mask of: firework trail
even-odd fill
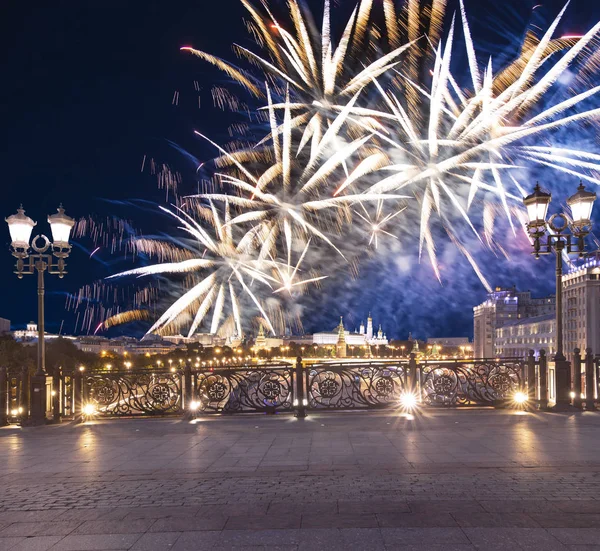
[[[270,331],[275,334],[275,327],[253,288],[265,286],[266,290],[276,293],[319,281],[325,276],[301,280],[299,273],[304,254],[290,272],[275,259],[263,260],[257,252],[257,247],[262,238],[263,227],[256,226],[247,231],[241,231],[233,223],[229,201],[225,201],[220,210],[210,201],[208,205],[192,200],[170,209],[161,209],[177,222],[187,238],[136,238],[130,244],[138,253],[157,259],[158,263],[115,274],[107,279],[130,277],[162,276],[166,277],[183,276],[185,292],[166,310],[152,326],[149,331],[167,335],[181,331],[185,326],[190,337],[210,318],[207,328],[211,334],[219,334],[224,327],[233,328],[231,334],[242,337],[242,307],[248,311],[253,306],[262,317]],[[119,320],[112,318],[111,322],[114,326]],[[244,305],[242,297],[246,298],[249,304]]]
[[[400,191],[411,193],[419,210],[420,251],[426,248],[436,275],[441,278],[436,258],[432,215],[436,212],[444,230],[452,242],[460,241],[459,217],[475,235],[479,233],[469,214],[478,193],[485,193],[484,208],[491,195],[500,203],[514,232],[514,224],[509,203],[519,201],[526,193],[514,175],[522,167],[536,164],[556,169],[596,184],[600,181],[588,172],[600,169],[600,156],[585,151],[529,144],[550,138],[553,130],[599,117],[600,109],[572,111],[599,92],[600,87],[593,87],[542,108],[561,76],[583,60],[590,66],[589,51],[600,30],[600,23],[583,36],[552,39],[566,6],[540,39],[531,30],[527,33],[518,58],[494,75],[492,61],[481,71],[462,0],[459,9],[472,88],[465,92],[451,72],[456,26],[454,17],[445,41],[441,29],[447,7],[445,1],[422,2],[407,0],[398,14],[391,0],[384,1],[385,38],[367,31],[373,8],[371,0],[360,1],[353,13],[336,48],[332,45],[329,1],[325,1],[321,35],[314,35],[314,19],[294,0],[289,2],[292,31],[285,31],[286,25],[275,18],[265,1],[261,12],[245,0],[241,1],[253,20],[252,31],[264,53],[262,57],[236,45],[234,51],[255,62],[264,72],[261,78],[274,81],[274,87],[287,87],[292,98],[276,104],[254,84],[249,90],[267,98],[271,124],[270,138],[281,155],[278,137],[296,130],[303,136],[295,155],[297,159],[310,139],[312,143],[306,165],[309,172],[333,135],[338,141],[354,136],[355,152],[375,146],[332,195],[343,200],[341,193],[366,177],[375,182],[364,194],[383,194]],[[252,80],[248,71],[242,80],[230,64],[188,47],[189,51],[225,70],[244,87]],[[240,220],[260,220],[258,210],[247,204]],[[274,111],[284,109],[284,125],[276,126]],[[361,218],[377,232],[380,226],[361,214]],[[566,53],[551,66],[552,57],[565,49]],[[341,152],[340,160],[347,172],[347,160]],[[367,86],[376,90],[376,94],[365,94]],[[335,124],[343,113],[343,124]],[[256,207],[262,202],[253,196]],[[412,224],[412,216],[404,219]],[[363,68],[356,69],[358,60]]]
[[[301,304],[303,298],[296,292],[359,265],[366,252],[355,247],[361,242],[383,253],[389,248],[380,246],[388,237],[403,247],[417,233],[419,257],[425,252],[438,279],[443,279],[437,250],[445,240],[457,248],[486,287],[490,287],[467,244],[471,239],[503,256],[508,252],[494,243],[494,232],[504,219],[514,233],[524,224],[518,206],[526,193],[523,179],[533,167],[541,167],[599,184],[600,155],[565,145],[555,138],[562,129],[597,121],[600,109],[592,107],[600,87],[589,84],[600,59],[595,51],[600,31],[600,22],[581,37],[553,38],[566,7],[540,37],[532,28],[526,33],[518,58],[496,70],[492,59],[481,65],[462,0],[450,12],[446,0],[359,1],[338,38],[332,33],[330,1],[326,0],[320,25],[298,0],[289,0],[287,17],[276,19],[267,0],[257,5],[241,0],[249,15],[248,30],[256,45],[254,50],[234,44],[234,50],[249,66],[245,69],[190,46],[182,48],[221,70],[246,90],[257,109],[247,120],[267,124],[262,136],[251,142],[254,131],[246,122],[230,127],[230,134],[246,138],[223,146],[197,132],[220,152],[212,165],[210,191],[183,199],[168,211],[189,239],[133,239],[139,252],[155,257],[159,263],[123,272],[113,277],[140,276],[178,277],[182,290],[149,330],[164,334],[185,327],[190,336],[212,315],[209,332],[232,331],[241,336],[252,308],[274,333],[282,330],[271,318],[285,319],[286,296]],[[224,88],[214,88],[213,97],[216,106],[249,113],[248,105]],[[466,57],[468,72],[456,73],[454,57]],[[164,188],[174,188],[173,179],[165,177]],[[562,82],[573,74],[568,87]]]

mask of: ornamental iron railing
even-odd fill
[[[458,361],[424,362],[418,364],[419,393],[423,404],[434,406],[451,406],[492,405],[500,401],[510,398],[523,387],[525,370],[525,362],[518,360],[485,360]]]
[[[359,409],[379,408],[398,404],[401,394],[407,389],[407,363],[361,362],[342,362],[310,365],[306,370],[306,404],[309,409],[324,410]]]
[[[192,371],[194,410],[198,413],[220,413],[277,412],[292,411],[294,404],[294,367],[290,364],[271,364],[262,366],[247,366],[235,367],[210,371]]]
[[[553,370],[543,350],[536,358],[532,350],[527,359],[462,360],[418,361],[415,357],[384,360],[348,360],[310,364],[298,358],[296,364],[282,363],[231,366],[226,368],[193,370],[189,365],[179,372],[168,369],[144,369],[120,371],[55,370],[46,387],[52,406],[46,414],[56,422],[69,418],[175,415],[294,412],[298,418],[311,411],[361,410],[399,407],[403,393],[412,392],[420,406],[448,407],[504,405],[519,392],[527,394],[530,406],[545,410],[553,397]],[[27,369],[9,370],[0,366],[0,424],[28,422],[30,376]],[[583,377],[572,376],[573,406],[594,410],[600,376],[600,361],[588,349],[584,358],[576,350],[573,359],[573,374],[581,373]]]
[[[126,416],[178,414],[182,412],[182,393],[181,374],[168,371],[148,370],[143,371],[139,371],[86,373],[82,374],[83,384],[83,400],[84,406],[92,406],[95,415],[102,416]]]

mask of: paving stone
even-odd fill
[[[219,542],[220,532],[216,531],[211,532],[207,531],[203,531],[201,532],[189,532],[181,534],[171,549],[174,551],[203,551],[211,549],[212,550]]]
[[[288,514],[286,515],[265,515],[253,516],[249,515],[241,516],[230,516],[225,525],[225,530],[260,530],[283,529],[291,529],[300,528],[302,515],[296,514]]]
[[[475,528],[464,528],[463,531],[469,541],[476,549],[484,551],[505,551],[509,549],[521,549],[515,536],[513,528]]]
[[[428,528],[381,528],[380,532],[383,538],[386,547],[392,546],[409,545],[432,545],[469,544],[470,542],[463,531],[459,528]]]
[[[77,521],[98,520],[108,514],[113,509],[81,509],[72,509],[66,510],[59,515],[56,519],[57,522],[70,521]]]
[[[409,500],[408,503],[409,510],[414,513],[436,514],[439,513],[460,513],[485,512],[485,510],[479,502],[474,500],[450,499],[442,500]]]
[[[211,517],[218,516],[240,516],[248,514],[251,515],[257,515],[266,514],[269,507],[269,502],[261,503],[254,502],[248,503],[233,502],[233,503],[200,506],[196,516],[200,517],[205,516]]]
[[[458,527],[456,520],[448,513],[383,513],[377,515],[378,524],[382,528],[409,527]]]
[[[141,507],[129,513],[123,518],[127,520],[144,519],[177,518],[183,517],[184,518],[193,517],[197,515],[200,507],[193,507],[187,506],[185,507]]]
[[[105,534],[101,535],[69,535],[62,539],[50,549],[53,551],[107,551],[127,549],[132,547],[142,534],[120,534],[116,535],[110,534]]]
[[[539,525],[545,528],[573,528],[600,527],[600,514],[588,514],[580,513],[576,514],[563,512],[559,513],[538,514],[532,513],[529,515],[537,521]]]
[[[263,530],[225,530],[220,534],[219,543],[220,546],[266,546],[270,548],[273,546],[294,546],[300,544],[302,530],[294,529],[267,529]]]
[[[217,545],[217,546],[210,548],[214,551],[297,551],[298,547],[297,545],[287,545],[265,546],[261,545],[253,546],[223,546]]]
[[[2,537],[0,540],[0,551],[8,551],[16,546],[20,542],[26,539],[22,537]]]
[[[334,549],[338,546],[345,545],[345,542],[342,542],[339,529],[326,528],[322,529],[303,528],[298,532],[299,544],[299,549],[301,550]]]
[[[319,513],[334,514],[338,512],[338,502],[304,502],[300,503],[292,502],[271,502],[268,506],[268,514],[286,514]]]
[[[324,514],[320,515],[314,514],[302,514],[302,528],[378,528],[377,517],[373,514]]]
[[[179,532],[208,531],[221,530],[225,527],[228,517],[221,516],[219,517],[174,517],[157,519],[148,531],[152,532]]]
[[[597,545],[600,541],[600,527],[589,527],[587,528],[551,528],[547,531],[561,542],[561,543],[571,545]]]
[[[342,514],[358,514],[381,513],[405,513],[410,512],[410,507],[406,501],[367,501],[338,501],[338,511]]]
[[[368,528],[343,528],[339,530],[342,543],[346,546],[346,549],[359,549],[362,551],[373,551],[385,549],[385,545],[380,530]]]
[[[50,549],[55,545],[62,540],[62,536],[37,536],[33,537],[28,537],[21,541],[11,548],[11,551],[46,551]]]
[[[106,520],[86,521],[79,525],[73,534],[117,534],[144,533],[150,528],[155,521],[154,519],[136,519],[138,520],[124,521]]]
[[[462,513],[453,513],[452,515],[459,526],[464,528],[479,527],[497,527],[501,528],[510,527],[526,527],[533,528],[541,525],[533,519],[533,515],[525,513],[472,513],[468,514]]]
[[[568,513],[595,513],[600,514],[600,500],[591,500],[562,500],[554,501],[553,504],[562,511]]]
[[[172,548],[181,535],[181,532],[154,532],[152,533],[147,533],[141,536],[131,548],[131,551],[164,551]]]
[[[0,532],[0,537],[9,536],[22,536],[26,537],[33,536],[66,536],[75,530],[81,523],[80,521],[56,521],[54,522],[31,522],[13,523]]]
[[[517,513],[521,512],[526,513],[542,513],[559,512],[560,510],[555,503],[545,500],[533,500],[529,499],[515,500],[508,500],[504,500],[486,501],[480,501],[481,506],[488,512],[495,513]]]
[[[38,522],[49,521],[54,519],[61,515],[64,511],[60,509],[49,509],[47,510],[23,511],[8,511],[0,512],[0,522],[6,524],[20,522]]]
[[[397,544],[386,546],[385,549],[391,551],[475,551],[477,548],[469,544],[433,544],[429,543],[424,545],[395,545]]]
[[[550,533],[546,530],[541,528],[515,528],[513,535],[521,548],[527,551],[537,551],[542,548],[545,551],[566,551],[566,546]]]

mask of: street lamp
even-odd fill
[[[37,223],[27,216],[22,206],[12,215],[5,219],[8,225],[11,239],[11,253],[17,259],[15,272],[20,280],[25,275],[34,275],[37,271],[38,313],[38,338],[37,369],[35,375],[31,379],[31,424],[45,424],[46,402],[45,384],[46,380],[45,365],[44,284],[44,272],[63,278],[66,273],[66,266],[65,259],[70,255],[71,248],[69,241],[71,231],[74,225],[74,220],[65,214],[64,210],[60,204],[56,214],[48,216],[53,243],[44,235],[38,235],[30,241],[33,230]]]
[[[587,191],[581,182],[576,193],[566,201],[571,211],[571,216],[563,212],[552,215],[547,223],[546,219],[549,205],[551,201],[551,194],[542,190],[538,183],[532,194],[526,197],[523,201],[527,209],[529,220],[527,227],[529,234],[533,241],[533,255],[538,258],[542,255],[556,253],[556,323],[557,331],[555,360],[556,392],[556,406],[564,406],[570,404],[570,388],[571,384],[570,367],[564,355],[563,346],[562,303],[562,255],[565,250],[567,254],[576,253],[581,257],[586,251],[584,239],[590,233],[592,225],[591,218],[594,203],[596,199],[596,193]]]

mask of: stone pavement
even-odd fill
[[[0,550],[177,550],[231,549],[308,550],[497,550],[600,550],[600,413],[530,414],[492,410],[428,411],[412,421],[396,413],[359,412],[312,415],[304,421],[284,416],[245,416],[204,418],[191,423],[175,419],[119,420],[24,429],[13,427],[0,429]]]

